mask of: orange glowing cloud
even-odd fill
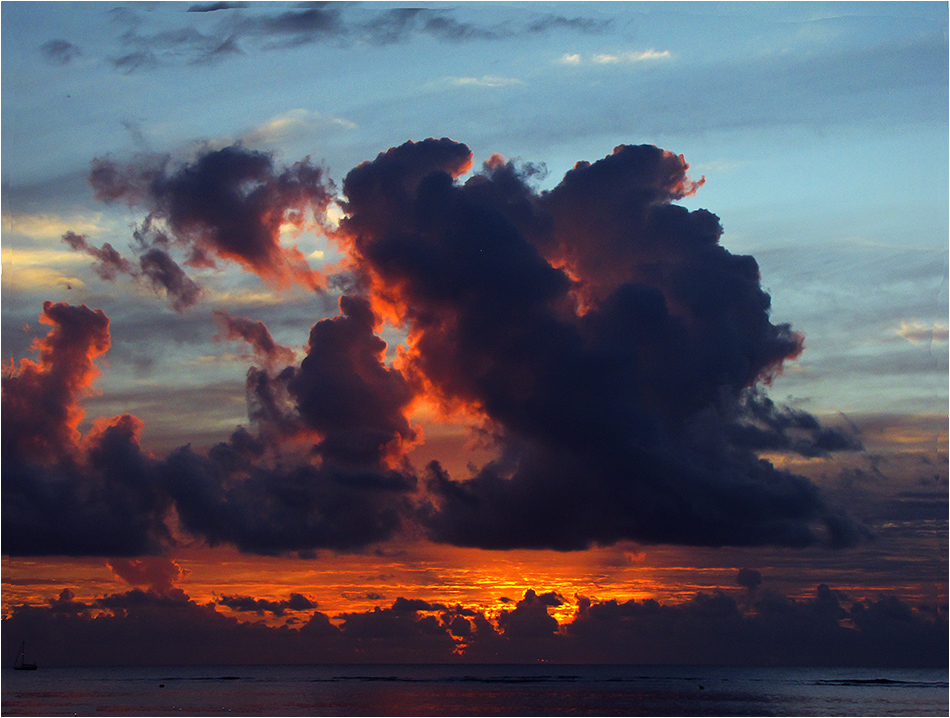
[[[84,305],[74,306],[46,301],[39,322],[52,327],[47,335],[34,341],[33,350],[39,353],[38,361],[23,358],[17,368],[12,361],[3,376],[3,411],[4,445],[39,460],[50,460],[74,449],[79,441],[78,426],[85,414],[78,400],[87,393],[100,372],[93,361],[110,348],[109,318],[100,310],[92,310]]]

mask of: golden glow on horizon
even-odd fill
[[[2,217],[2,227],[3,231],[27,236],[36,239],[54,240],[59,241],[63,234],[69,231],[79,234],[98,233],[104,231],[102,224],[102,213],[97,213],[90,215],[78,215],[71,217],[63,217],[48,214],[34,215],[4,213]],[[3,251],[8,251],[4,246]]]
[[[539,595],[555,592],[563,603],[547,610],[562,625],[574,619],[579,595],[597,602],[654,599],[666,605],[692,600],[697,593],[727,592],[741,605],[747,591],[735,581],[740,564],[702,565],[710,560],[727,558],[710,548],[617,546],[570,553],[522,550],[495,552],[418,542],[389,547],[386,555],[321,552],[314,558],[250,556],[227,547],[181,549],[172,558],[182,571],[174,585],[200,605],[218,602],[223,596],[283,601],[296,592],[316,603],[316,610],[341,623],[341,615],[391,607],[396,598],[415,599],[451,607],[457,605],[483,613],[491,619],[514,609],[529,588]],[[75,593],[75,600],[90,603],[106,595],[126,592],[134,588],[110,570],[107,559],[19,558],[2,557],[2,612],[7,617],[17,604],[47,605],[66,587]],[[794,600],[812,600],[818,583],[825,583],[854,599],[880,598],[893,594],[924,603],[946,602],[946,584],[902,581],[899,586],[888,583],[886,573],[877,577],[883,584],[849,578],[836,562],[825,568],[803,568],[793,580],[781,566],[755,565],[765,578],[763,590],[773,590]],[[308,619],[310,611],[288,612],[283,617],[231,609],[219,604],[216,610],[242,621],[263,621],[275,625]]]

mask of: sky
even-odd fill
[[[127,3],[3,3],[0,7],[2,181],[2,646],[7,656],[26,638],[40,665],[289,662],[584,662],[779,665],[945,665],[948,648],[948,7],[946,3]]]

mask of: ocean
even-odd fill
[[[561,665],[386,665],[346,666],[237,666],[99,668],[42,668],[28,672],[2,668],[2,715],[85,715],[462,716],[605,715],[664,716],[948,716],[948,671],[944,669],[857,669],[672,667]]]

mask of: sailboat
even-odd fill
[[[14,670],[37,670],[37,663],[27,663],[25,660],[25,641],[23,641],[13,666]]]

